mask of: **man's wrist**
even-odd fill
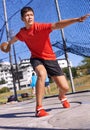
[[[81,17],[77,19],[78,22],[82,22],[82,18]]]
[[[7,43],[10,47],[11,44],[9,40]]]

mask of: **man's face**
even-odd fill
[[[34,22],[34,15],[32,11],[29,11],[25,13],[22,19],[26,26],[31,26]]]

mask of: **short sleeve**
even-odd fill
[[[16,36],[20,41],[24,41],[23,33],[22,28],[16,35]]]
[[[49,32],[49,33],[52,32],[52,26],[51,28],[52,24],[50,23],[36,23],[35,26],[36,29],[40,31],[44,30],[45,32],[45,30]]]

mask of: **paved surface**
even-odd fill
[[[46,98],[43,99],[43,104],[44,108],[48,111],[50,115],[45,117],[37,118],[35,116],[35,99],[30,100],[22,102],[18,102],[13,104],[8,104],[0,105],[0,130],[53,130],[74,129],[78,129],[80,130],[85,129],[90,129],[90,91],[85,92],[72,94],[68,94],[67,96],[71,104],[71,108],[66,109],[62,108],[62,105],[61,105],[59,100],[58,100],[57,96]]]

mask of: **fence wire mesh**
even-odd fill
[[[30,6],[34,9],[35,13],[35,21],[42,22],[54,22],[58,21],[57,11],[56,10],[55,1],[53,0],[24,0],[14,0],[16,1],[10,0],[6,0],[7,15],[8,17],[9,30],[12,30],[14,33],[15,35],[19,30],[20,28],[24,26],[23,22],[21,21],[20,10],[22,7],[26,6]],[[82,23],[77,23],[70,26],[64,29],[66,44],[67,48],[67,52],[71,52],[71,53],[82,56],[90,57],[90,18],[87,19],[87,20]],[[79,17],[85,14],[90,13],[90,0],[58,0],[62,19],[66,19],[70,18]],[[59,29],[58,31],[56,31],[52,32],[50,36],[52,45],[57,57],[58,57],[64,54],[64,51],[62,37]],[[27,47],[24,43],[18,42],[15,45],[16,54],[17,60],[18,61],[21,59],[26,59],[30,57],[30,53]],[[2,41],[7,41],[7,37],[5,25],[4,15],[3,2],[0,2],[0,43],[4,42]],[[9,59],[9,55],[0,51],[0,61],[8,61]],[[13,48],[12,51],[12,59],[14,59],[13,52]]]

